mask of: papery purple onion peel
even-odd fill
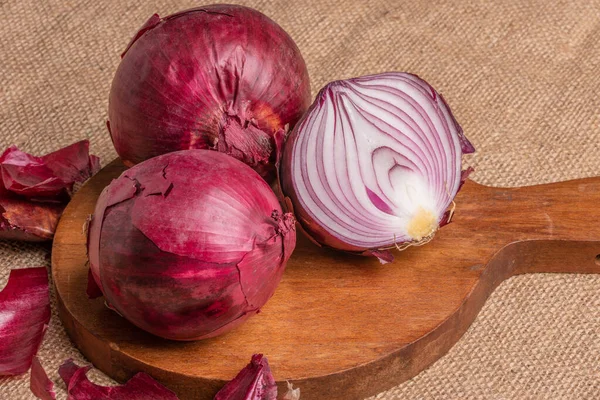
[[[23,152],[15,146],[10,146],[0,156],[0,239],[31,241],[44,241],[52,239],[60,217],[73,191],[75,184],[83,182],[100,170],[99,158],[89,154],[89,141],[83,140],[43,156],[36,156]]]
[[[449,222],[452,215],[453,199],[470,171],[461,171],[461,155],[474,152],[474,148],[466,138],[442,96],[423,80],[413,74],[392,72],[332,82],[324,87],[301,121],[297,124],[286,143],[281,168],[281,180],[283,192],[289,199],[299,223],[312,239],[323,245],[346,251],[376,256],[384,263],[394,259],[388,249],[405,245],[422,244],[431,239],[438,228]]]
[[[178,400],[178,397],[170,390],[156,381],[146,373],[140,372],[135,375],[124,384],[115,386],[104,386],[98,385],[90,381],[87,376],[87,372],[93,368],[90,366],[85,366],[81,367],[74,363],[72,359],[68,359],[59,367],[59,374],[63,380],[67,388],[68,395],[67,400]]]
[[[110,307],[139,327],[161,337],[178,340],[192,340],[214,336],[232,329],[257,312],[273,294],[295,245],[295,220],[291,214],[283,214],[277,198],[267,183],[252,169],[234,158],[210,150],[186,150],[158,156],[132,167],[106,187],[99,198],[88,231],[88,251],[91,273]],[[92,284],[87,293],[95,291]]]
[[[12,269],[7,284],[0,293],[0,375],[16,375],[24,373],[29,370],[33,359],[39,349],[51,316],[49,291],[47,271],[45,267]]]
[[[277,24],[261,13],[248,7],[221,4],[187,10],[162,18],[155,14],[143,26],[126,49],[113,81],[109,99],[109,130],[117,153],[128,166],[167,152],[188,149],[211,149],[226,153],[248,164],[264,176],[271,176],[278,151],[274,135],[285,134],[288,125],[292,125],[299,119],[310,103],[310,88],[307,70],[299,49],[287,33]]]
[[[239,372],[237,376],[223,387],[215,396],[214,400],[277,400],[277,386],[266,357],[261,354],[254,354],[249,364]]]
[[[15,146],[8,147],[0,157],[0,170],[2,182],[1,192],[7,191],[30,200],[61,202],[69,199],[75,183],[85,181],[100,170],[100,162],[98,157],[89,154],[89,140],[83,140],[43,156],[34,156],[20,150]]]
[[[65,207],[64,203],[31,201],[19,196],[14,195],[10,193],[4,193],[0,198],[0,239],[17,240],[35,242],[46,241],[52,239],[60,218]]]
[[[42,400],[55,400],[56,396],[54,390],[54,384],[48,377],[38,358],[34,356],[31,368],[30,377],[30,389],[34,395],[38,398]]]

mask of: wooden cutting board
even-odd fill
[[[138,371],[145,371],[177,393],[181,399],[210,400],[220,387],[248,363],[253,353],[264,353],[268,358],[281,393],[285,393],[286,379],[302,389],[302,400],[359,400],[392,387],[418,374],[446,353],[466,331],[490,294],[502,281],[516,274],[536,272],[600,273],[600,177],[522,188],[493,188],[467,181],[456,199],[457,207],[453,222],[440,230],[429,244],[397,253],[395,263],[381,265],[376,259],[353,256],[319,248],[300,235],[296,249],[276,293],[258,315],[228,334],[198,342],[174,342],[155,337],[140,330],[104,306],[103,298],[89,300],[86,295],[87,274],[84,223],[102,189],[125,168],[116,160],[90,180],[74,197],[62,217],[55,236],[52,254],[52,273],[58,299],[59,314],[70,337],[86,357],[98,368],[118,381],[125,381]]]

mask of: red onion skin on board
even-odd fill
[[[215,396],[214,400],[277,400],[277,386],[266,357],[261,354],[254,354],[251,359],[250,363],[239,372],[236,377],[226,384]]]
[[[257,312],[273,294],[295,245],[295,220],[291,214],[283,214],[277,198],[267,183],[251,168],[231,157],[210,150],[186,150],[159,156],[132,167],[106,187],[99,198],[88,231],[88,252],[91,274],[103,293],[108,304],[135,325],[158,336],[176,340],[193,340],[215,336],[235,327]]]
[[[187,149],[211,149],[223,152],[243,161],[266,177],[272,177],[277,150],[273,135],[286,131],[297,122],[310,103],[310,87],[307,69],[299,50],[291,38],[280,26],[258,11],[238,5],[213,5],[180,12],[162,19],[157,15],[152,16],[135,36],[123,54],[123,58],[115,74],[109,97],[109,118],[108,127],[116,150],[126,165],[130,166],[152,157],[169,152]]]
[[[93,368],[89,366],[80,367],[71,360],[73,359],[67,359],[59,368],[59,373],[67,388],[68,396],[68,400],[177,400],[178,398],[173,392],[159,383],[146,373],[140,372],[135,375],[123,385],[109,386],[103,386],[95,384],[88,379],[86,373]]]

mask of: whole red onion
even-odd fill
[[[282,214],[277,198],[266,182],[251,168],[229,156],[208,150],[186,150],[167,154],[150,159],[129,169],[104,189],[99,198],[88,231],[88,252],[91,271],[108,304],[135,325],[158,336],[178,340],[192,340],[214,336],[230,330],[258,311],[273,294],[295,245],[294,217],[290,214]]]
[[[271,175],[279,146],[287,127],[296,123],[310,103],[310,87],[307,69],[299,50],[288,34],[276,23],[258,11],[238,5],[213,5],[184,11],[162,19],[156,14],[147,21],[126,49],[113,81],[109,99],[109,130],[117,152],[126,165],[130,166],[152,157],[172,151],[187,149],[213,149],[233,156],[251,166],[264,176]]]

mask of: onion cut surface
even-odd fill
[[[439,227],[449,222],[453,199],[470,171],[461,171],[461,155],[474,152],[474,148],[464,135],[442,96],[423,80],[412,74],[391,72],[329,83],[321,90],[312,106],[295,128],[286,143],[281,170],[281,181],[284,194],[288,196],[297,218],[303,229],[318,243],[338,249],[377,256],[384,263],[393,259],[388,249],[405,244],[421,244],[429,240]]]

